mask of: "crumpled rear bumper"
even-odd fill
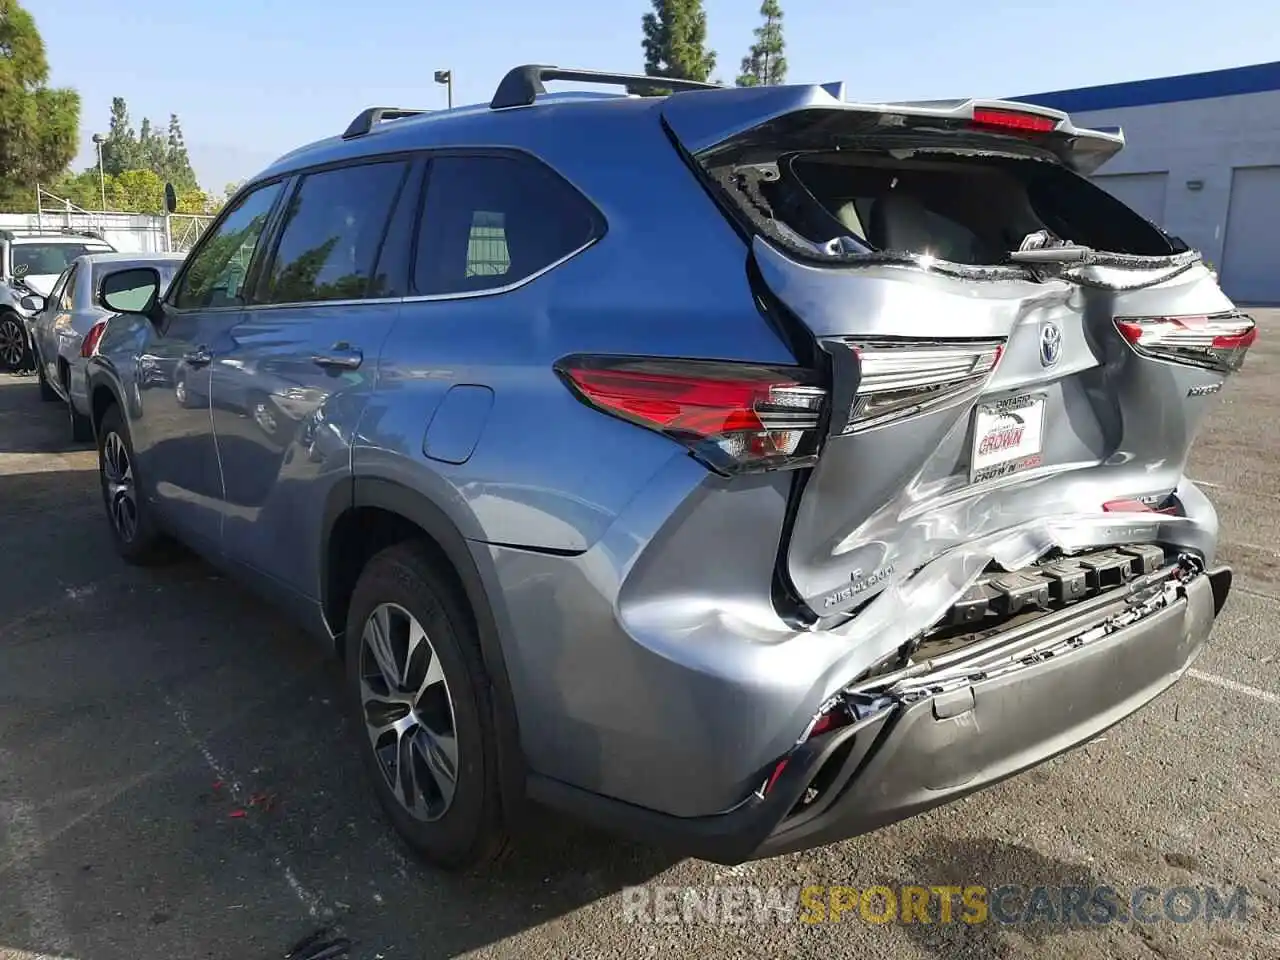
[[[1134,620],[1132,596],[1094,605],[1082,613],[1066,609],[1007,650],[997,648],[978,662],[910,679],[885,689],[848,693],[861,704],[857,721],[799,744],[770,784],[733,811],[713,817],[675,818],[593,796],[592,801],[546,782],[533,791],[534,796],[620,832],[672,847],[682,854],[723,863],[736,863],[810,848],[861,834],[970,794],[1090,740],[1145,705],[1177,681],[1201,652],[1231,586],[1231,570],[1222,566],[1172,585],[1161,607]]]

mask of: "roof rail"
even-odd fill
[[[588,83],[615,85],[631,88],[686,90],[725,89],[716,84],[683,79],[564,68],[546,65],[527,64],[513,68],[503,78],[490,104],[491,109],[533,105],[537,96],[545,93],[544,80],[570,80]]]
[[[62,236],[75,236],[101,240],[105,239],[102,232],[91,228],[78,229],[69,227],[52,227],[48,228],[32,227],[13,227],[0,230],[0,240],[11,242],[19,238]]]
[[[388,107],[369,107],[356,116],[342,135],[342,139],[352,139],[370,133],[375,126],[384,121],[406,118],[432,112],[428,110]]]

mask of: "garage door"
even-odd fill
[[[1221,268],[1222,285],[1227,294],[1237,301],[1275,303],[1280,302],[1280,256],[1275,239],[1280,217],[1280,166],[1239,168],[1234,169]]]
[[[1167,172],[1101,175],[1093,178],[1095,182],[1137,212],[1158,225],[1163,225],[1167,177]]]

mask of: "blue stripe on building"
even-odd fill
[[[1223,97],[1280,90],[1280,61],[1215,71],[1019,96],[1010,99],[1074,113]]]

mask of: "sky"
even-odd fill
[[[144,116],[164,126],[172,112],[179,115],[197,177],[209,192],[251,175],[295,146],[338,133],[367,105],[444,108],[447,91],[432,81],[435,69],[454,70],[454,105],[488,101],[507,68],[529,62],[643,73],[640,22],[650,0],[464,0],[452,3],[406,0],[23,0],[43,35],[51,68],[51,85],[76,87],[82,98],[82,148],[76,170],[95,163],[91,134],[107,130],[112,96],[125,97],[135,128]],[[1280,5],[1259,0],[1232,0],[1216,5],[1197,0],[1030,0],[998,2],[940,0],[782,0],[790,82],[845,82],[849,100],[925,99],[959,96],[999,97],[1238,66],[1277,59]],[[713,78],[732,84],[759,20],[757,0],[706,0],[710,47],[718,56]]]

